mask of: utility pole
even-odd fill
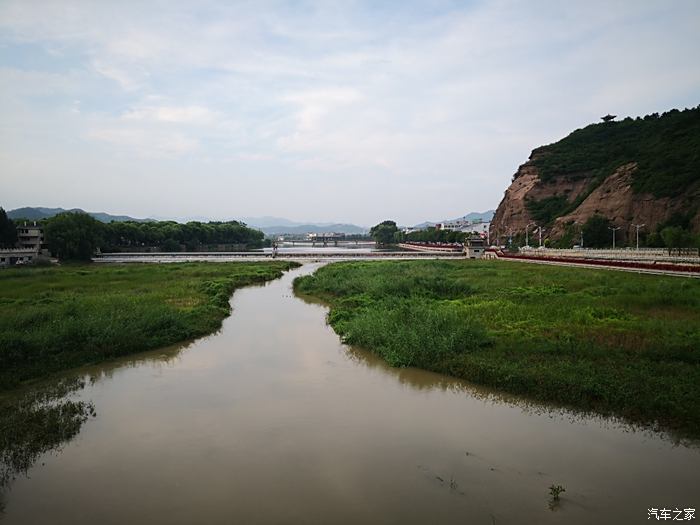
[[[615,241],[616,231],[622,228],[620,227],[608,227],[613,233],[612,241],[612,245],[613,251],[615,248]]]
[[[539,235],[539,246],[541,249],[542,245],[542,234],[543,230],[542,226],[540,226],[538,227]]]
[[[641,224],[637,225],[638,224],[632,224],[632,226],[636,228],[636,250],[639,250],[639,229],[645,226],[645,224]]]

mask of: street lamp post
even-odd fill
[[[638,224],[632,224],[633,228],[634,226],[636,230],[636,250],[639,250],[639,229],[645,226],[645,224],[641,224],[637,225]]]
[[[540,226],[538,227],[539,237],[539,246],[541,249],[542,245],[542,234],[543,230],[542,226]]]
[[[578,224],[580,227],[580,248],[583,248],[584,246],[583,231],[584,224],[578,221],[575,221],[575,224]]]
[[[608,227],[613,233],[612,241],[612,245],[613,251],[615,248],[615,241],[616,231],[622,228],[620,227]]]
[[[528,224],[527,224],[525,228],[526,238],[526,243],[525,247],[527,248],[531,247],[529,245],[529,231],[528,231],[530,226],[536,226],[536,223],[532,222]]]

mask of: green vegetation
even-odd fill
[[[65,212],[57,215],[48,220],[45,227],[45,234],[50,251],[61,260],[73,260],[90,261],[100,242],[100,233],[102,224],[91,216],[85,213],[73,212]]]
[[[426,229],[415,231],[405,234],[399,230],[396,235],[398,242],[410,241],[439,243],[440,242],[447,243],[464,242],[464,241],[468,234],[464,232],[450,230],[431,228],[426,228]]]
[[[583,234],[585,241],[587,247],[599,248],[611,247],[611,224],[608,219],[600,215],[593,215],[587,220],[583,226]]]
[[[229,297],[237,287],[276,278],[296,263],[282,262],[260,263],[182,263],[162,265],[137,264],[121,265],[70,265],[58,268],[25,268],[0,271],[0,389],[13,388],[23,381],[47,375],[60,370],[159,347],[207,334],[217,330],[229,311]]]
[[[13,248],[17,240],[17,234],[16,227],[13,221],[9,219],[4,209],[0,206],[0,248]]]
[[[672,246],[660,235],[663,228],[678,226],[691,233],[690,221],[699,210],[695,193],[700,190],[700,106],[684,111],[672,110],[660,116],[656,113],[637,119],[627,118],[618,122],[613,121],[590,125],[575,131],[561,141],[534,150],[531,162],[538,168],[540,181],[547,183],[562,178],[569,180],[591,178],[591,182],[571,202],[566,195],[555,195],[535,201],[531,199],[525,202],[527,209],[533,220],[542,225],[549,225],[557,218],[571,213],[608,177],[625,164],[636,162],[637,170],[633,172],[632,187],[635,192],[650,193],[658,198],[667,197],[680,199],[684,212],[663,224],[647,225],[648,230],[641,234],[642,245],[676,247],[679,241],[683,241],[682,248],[700,244],[700,237],[672,235]],[[555,246],[570,247],[574,232],[565,232],[562,238],[555,240]],[[590,247],[605,247],[610,245],[610,235],[606,243],[602,238],[585,243]],[[636,242],[636,238],[628,238],[623,232],[618,240],[620,244]]]
[[[621,166],[630,162],[638,162],[638,169],[634,175],[633,188],[639,192],[648,192],[658,197],[681,195],[700,180],[700,107],[679,111],[674,109],[660,116],[656,113],[635,119],[627,118],[621,121],[593,124],[575,131],[560,141],[536,150],[533,162],[539,169],[540,179],[545,182],[559,176],[564,176],[572,178],[594,175],[595,179],[594,188]]]
[[[441,261],[377,261],[332,264],[295,281],[295,291],[327,300],[331,308],[328,321],[347,343],[370,349],[395,366],[415,366],[444,373],[544,401],[551,401],[679,431],[700,437],[700,280],[644,275],[610,271],[552,267],[509,262]]]
[[[552,196],[538,201],[532,200],[526,200],[526,207],[533,220],[540,224],[550,224],[555,218],[565,214],[571,208],[566,196]]]
[[[387,220],[374,226],[370,230],[370,235],[378,245],[387,245],[397,243],[396,235],[399,231],[395,222],[393,221]]]
[[[112,251],[127,250],[147,246],[157,247],[164,251],[180,251],[184,249],[190,251],[205,250],[211,247],[229,249],[252,248],[259,248],[263,246],[264,233],[248,227],[243,223],[236,221],[202,223],[194,221],[183,224],[171,221],[160,221],[138,222],[114,222],[103,225],[102,232],[103,241],[102,245],[103,251]]]
[[[98,249],[107,252],[152,250],[169,251],[228,250],[258,248],[264,246],[264,235],[261,231],[249,228],[245,224],[235,221],[202,223],[193,221],[183,224],[172,221],[149,221],[145,222],[133,221],[102,223],[86,213],[78,211],[62,212],[40,222],[44,225],[48,246],[52,254],[63,260],[89,260]],[[2,214],[0,210],[0,245],[4,242]],[[16,242],[7,237],[10,248]]]

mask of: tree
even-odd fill
[[[180,244],[175,240],[171,238],[167,238],[160,246],[160,250],[164,252],[180,252],[181,248]]]
[[[0,248],[13,248],[17,242],[17,233],[15,225],[13,221],[9,219],[4,209],[0,207]]]
[[[51,252],[61,260],[90,260],[100,245],[102,224],[91,216],[85,213],[77,212],[65,212],[48,219],[45,229],[46,238]]]
[[[690,247],[692,240],[690,233],[678,226],[670,226],[663,229],[660,233],[665,245],[671,254],[672,249],[677,249],[679,254],[680,254],[682,248]]]
[[[590,217],[583,226],[583,234],[584,242],[586,247],[596,247],[600,248],[610,246],[612,235],[609,229],[610,221],[605,217],[596,214]]]
[[[395,222],[387,220],[374,226],[370,230],[370,235],[378,245],[385,245],[394,243],[395,237],[395,233],[399,231]]]

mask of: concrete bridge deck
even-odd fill
[[[94,262],[175,262],[198,261],[221,261],[244,260],[256,261],[277,259],[282,260],[333,260],[382,259],[390,260],[405,259],[448,259],[463,258],[464,254],[457,252],[404,252],[400,251],[374,252],[344,250],[336,252],[279,252],[273,256],[272,252],[178,252],[148,253],[140,252],[118,253],[104,253],[94,258]]]

